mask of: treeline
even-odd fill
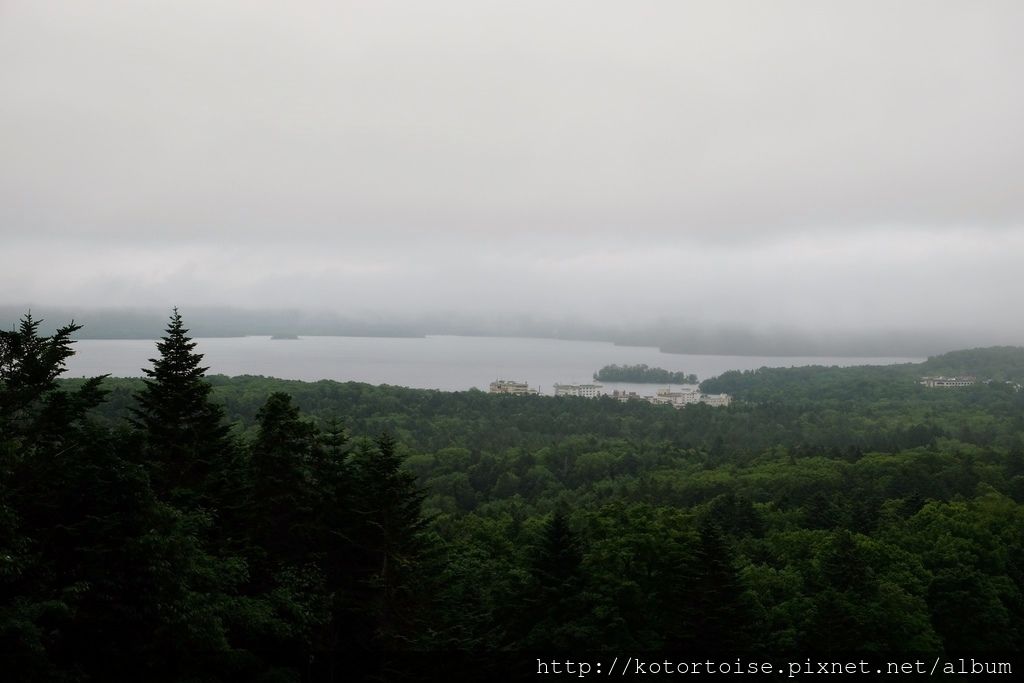
[[[593,375],[594,379],[599,381],[645,383],[680,384],[697,384],[697,375],[683,372],[675,372],[655,367],[650,367],[646,364],[628,365],[623,366],[612,364],[603,367]]]
[[[975,376],[981,383],[1010,384],[996,390],[1010,392],[1016,391],[1015,383],[1024,382],[1024,347],[1003,346],[954,351],[929,358],[923,363],[882,366],[840,367],[809,366],[788,368],[763,368],[745,371],[730,371],[701,383],[702,392],[715,393],[724,392],[746,400],[760,402],[770,401],[792,403],[811,401],[853,401],[860,404],[868,401],[916,399],[928,402],[936,400],[935,390],[919,386],[922,376],[935,375],[955,376],[962,375]],[[990,395],[987,389],[977,387],[958,392],[978,397]]]
[[[176,311],[147,376],[133,394],[128,421],[114,426],[98,425],[89,414],[104,402],[103,378],[94,378],[69,391],[55,382],[71,353],[76,324],[61,327],[50,338],[38,335],[38,322],[26,316],[16,331],[0,332],[0,659],[10,680],[109,680],[129,671],[136,680],[254,680],[258,675],[286,681],[310,670],[310,653],[403,648],[421,633],[422,579],[417,570],[427,544],[420,489],[401,465],[394,440],[385,433],[373,439],[352,439],[338,422],[319,429],[303,420],[288,394],[265,394],[255,415],[252,439],[232,438],[220,404],[210,399],[212,388]]]
[[[1012,346],[968,349],[950,352],[929,358],[920,366],[923,374],[948,376],[967,375],[975,376],[982,380],[1024,382],[1024,348]]]
[[[71,348],[67,336],[39,339],[30,322],[3,337],[0,557],[11,557],[1,574],[0,646],[47,672],[39,679],[79,678],[98,670],[89,655],[136,656],[152,662],[151,677],[175,678],[185,652],[217,653],[216,659],[185,659],[208,680],[248,680],[263,673],[309,679],[305,664],[318,652],[471,652],[668,650],[767,656],[1019,651],[1024,638],[1024,393],[998,383],[953,391],[926,391],[905,368],[822,368],[730,373],[717,380],[746,400],[727,408],[654,406],[646,403],[439,392],[326,381],[309,383],[258,377],[205,377],[179,318],[175,317],[146,380],[55,380]]]

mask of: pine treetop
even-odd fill
[[[66,371],[66,360],[74,354],[72,334],[83,327],[73,322],[58,328],[52,336],[40,336],[38,332],[42,320],[35,320],[29,312],[21,318],[18,329],[6,331],[0,330],[0,433],[19,434],[23,437],[36,439],[45,437],[54,442],[64,440],[71,432],[71,425],[84,419],[86,412],[101,402],[106,392],[100,387],[106,375],[90,378],[75,392],[60,391],[56,379]]]
[[[144,388],[135,395],[137,406],[132,410],[134,423],[145,432],[163,475],[165,487],[185,486],[195,488],[201,486],[213,461],[227,451],[229,427],[224,423],[223,408],[211,400],[212,386],[204,380],[207,368],[200,365],[203,355],[195,352],[196,344],[188,335],[179,312],[175,307],[165,335],[157,345],[160,356],[151,360],[153,367],[145,370]]]
[[[160,356],[149,360],[153,365],[152,369],[144,368],[143,372],[153,380],[169,380],[175,378],[190,380],[202,379],[209,368],[200,365],[204,355],[194,351],[197,345],[188,335],[189,329],[185,328],[179,310],[175,307],[166,330],[166,334],[156,345]]]

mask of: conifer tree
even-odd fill
[[[92,378],[75,392],[59,391],[56,379],[64,373],[66,360],[74,354],[72,334],[82,327],[73,322],[60,328],[50,337],[39,336],[38,331],[41,321],[33,319],[30,313],[23,317],[17,330],[0,331],[0,434],[8,438],[16,438],[23,449],[32,446],[37,440],[44,440],[54,445],[66,439],[72,426],[81,421],[87,411],[102,402],[105,393],[100,387],[105,375]]]
[[[516,646],[529,649],[570,648],[583,646],[594,635],[589,631],[588,608],[584,590],[585,582],[582,568],[583,554],[578,536],[571,528],[567,513],[562,509],[558,509],[544,527],[539,543],[534,547],[529,567],[531,576],[520,617],[526,621],[517,627],[523,634],[522,639]]]
[[[748,608],[743,599],[743,589],[733,563],[731,553],[721,530],[709,521],[704,521],[699,528],[699,540],[696,550],[692,588],[694,598],[692,603],[698,622],[692,647],[707,652],[739,652],[745,644],[745,637],[750,635],[751,617]]]
[[[26,315],[17,330],[0,332],[0,659],[10,680],[110,680],[105,668],[130,659],[153,668],[138,672],[143,679],[163,672],[162,652],[226,648],[222,615],[216,604],[222,599],[221,588],[232,581],[231,567],[202,551],[196,543],[197,529],[207,521],[202,514],[185,514],[155,499],[147,474],[132,451],[135,441],[91,422],[88,412],[102,401],[101,377],[86,380],[76,391],[66,391],[56,382],[73,352],[71,336],[80,326],[72,324],[59,328],[51,338],[38,335],[39,322]]]
[[[137,407],[132,410],[134,423],[145,432],[148,443],[154,484],[159,494],[170,496],[172,501],[202,502],[215,486],[218,466],[229,462],[228,426],[224,422],[222,408],[210,399],[212,387],[205,379],[206,368],[200,365],[203,355],[195,352],[196,343],[188,335],[180,314],[175,307],[164,337],[156,344],[161,356],[150,360],[153,368],[145,370],[144,388],[136,394]]]
[[[315,452],[319,447],[316,429],[310,424],[301,420],[298,408],[294,406],[290,395],[282,392],[274,392],[257,414],[259,431],[252,449],[251,464],[252,487],[250,508],[252,512],[251,518],[256,538],[264,551],[286,561],[297,560],[306,551],[316,546],[312,528],[313,518],[320,496],[315,487],[312,469],[313,464],[318,458]]]
[[[352,538],[356,540],[352,562],[354,583],[352,594],[357,603],[357,610],[371,632],[372,645],[392,647],[406,637],[413,622],[418,600],[413,587],[417,578],[416,573],[425,549],[424,531],[426,522],[420,510],[425,494],[416,484],[414,476],[401,468],[402,458],[397,452],[395,438],[385,433],[375,439],[374,448],[364,448],[353,457],[352,468],[354,489]]]
[[[56,676],[56,663],[49,660],[54,647],[60,642],[78,596],[73,572],[54,570],[74,566],[82,552],[71,552],[70,538],[77,542],[84,515],[78,513],[94,501],[95,489],[78,476],[90,466],[88,452],[93,435],[85,419],[87,411],[102,401],[101,377],[92,378],[75,392],[61,391],[56,380],[65,370],[65,362],[73,353],[71,335],[81,327],[73,323],[61,327],[51,337],[39,336],[39,322],[26,313],[16,330],[0,331],[0,662],[9,654],[44,673]],[[92,506],[87,519],[100,520],[103,516]],[[5,667],[5,674],[18,679],[18,669]],[[64,478],[72,483],[71,487],[62,486]]]
[[[544,533],[533,560],[532,573],[543,592],[556,594],[570,588],[579,589],[580,569],[582,558],[579,542],[571,528],[566,513],[559,508],[545,526]]]

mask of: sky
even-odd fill
[[[972,328],[994,343],[1024,343],[1024,279],[1024,2],[988,0],[819,1],[489,0],[266,2],[258,0],[80,1],[1,0],[0,10],[0,303],[73,306],[219,305],[321,309],[350,314],[524,314],[584,319],[823,330]]]

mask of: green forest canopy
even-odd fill
[[[198,351],[175,315],[147,379],[56,380],[72,348],[68,329],[41,339],[30,320],[0,338],[0,529],[1,651],[51,679],[101,674],[112,658],[142,657],[156,676],[181,667],[180,651],[218,654],[186,664],[215,680],[273,671],[294,676],[319,651],[680,650],[768,656],[839,653],[1018,652],[1024,637],[1024,393],[1000,381],[952,390],[923,388],[916,379],[945,366],[974,375],[1013,378],[1021,350],[975,350],[920,366],[767,369],[706,380],[704,390],[732,392],[741,400],[729,408],[655,406],[644,403],[442,392],[339,382],[205,376]]]

